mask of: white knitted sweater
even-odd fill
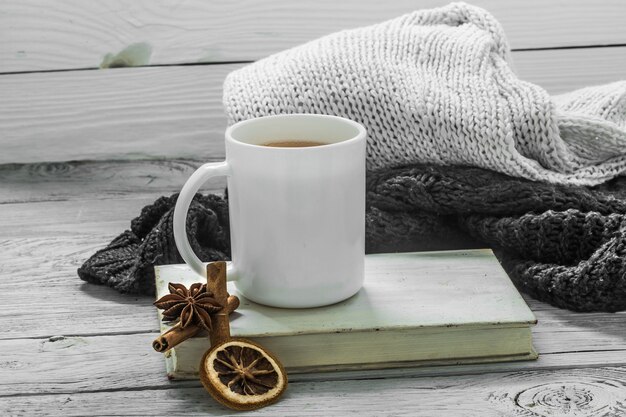
[[[283,113],[319,113],[339,115],[361,122],[369,131],[367,158],[368,169],[417,162],[477,166],[528,179],[584,185],[598,184],[626,172],[626,82],[582,89],[565,95],[550,97],[542,87],[517,79],[510,66],[509,46],[500,24],[485,10],[462,3],[454,3],[441,8],[417,11],[370,27],[342,31],[268,57],[231,73],[224,83],[224,102],[230,123],[254,117]]]

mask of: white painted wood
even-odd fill
[[[0,366],[0,398],[9,395],[23,395],[47,393],[67,393],[106,390],[136,390],[148,387],[171,387],[194,386],[198,381],[179,381],[173,386],[166,376],[163,354],[155,352],[151,346],[155,333],[85,336],[69,336],[57,335],[43,339],[12,339],[0,340],[0,351],[4,353]],[[290,381],[317,381],[451,375],[474,375],[490,372],[501,372],[610,366],[626,366],[626,348],[612,350],[543,354],[535,361],[531,361],[472,364],[456,366],[429,366],[373,370],[369,369],[338,372],[328,372],[305,374],[290,374]],[[559,339],[562,348],[565,343],[575,347],[580,335],[570,333]],[[97,317],[92,315],[91,320],[106,320],[106,310]]]
[[[537,84],[552,94],[560,94],[588,86],[608,83],[626,79],[626,47],[618,47],[614,48],[597,48],[573,50],[522,51],[513,54],[513,67],[520,79]]]
[[[24,163],[52,161],[165,158],[216,159],[223,156],[223,135],[226,125],[221,102],[222,84],[225,75],[240,65],[119,69],[106,71],[77,71],[57,73],[6,75],[0,77],[0,144],[0,163]],[[513,54],[519,76],[523,79],[538,83],[552,93],[559,93],[588,85],[623,79],[626,65],[626,47],[569,50],[520,52]]]
[[[218,66],[126,69],[56,73],[9,75],[0,77],[0,96],[7,99],[0,100],[0,163],[82,160],[87,159],[123,159],[170,158],[181,156],[198,159],[216,158],[224,154],[223,135],[226,125],[221,102],[222,82],[226,74],[237,67],[232,64]]]
[[[289,389],[278,404],[256,411],[252,415],[283,416],[313,415],[318,416],[338,415],[383,416],[533,416],[592,416],[615,417],[625,413],[623,398],[626,382],[624,367],[612,368],[603,367],[598,369],[567,369],[518,372],[488,373],[480,375],[458,375],[434,377],[371,379],[340,381],[298,382],[290,381]],[[98,415],[233,415],[231,411],[217,405],[202,388],[194,384],[167,383],[162,386],[149,386],[139,389],[116,389],[108,391],[78,392],[60,388],[56,395],[5,396],[0,401],[0,410],[5,414],[84,415],[88,413]],[[112,367],[108,373],[103,370],[93,376],[104,383],[121,370]]]
[[[156,198],[161,195],[170,195],[179,191],[187,179],[202,162],[187,160],[129,160],[125,161],[76,161],[52,163],[18,164],[0,165],[0,203],[12,203],[71,200],[80,199],[96,199],[105,200],[131,196],[152,195]],[[225,178],[215,178],[202,189],[202,192],[223,194],[226,184]],[[111,204],[104,201],[101,204]]]
[[[312,0],[303,1],[275,0],[263,2],[247,1],[214,1],[191,0],[185,2],[113,0],[103,2],[95,0],[65,0],[61,2],[48,2],[40,0],[3,0],[0,16],[0,72],[49,70],[75,68],[98,68],[106,54],[116,54],[133,43],[145,42],[152,47],[151,64],[164,64],[253,60],[338,30],[376,23],[421,8],[428,8],[448,4],[449,0],[398,0],[383,2]],[[555,0],[520,0],[504,2],[493,0],[474,0],[474,4],[486,8],[502,23],[513,48],[538,48],[568,46],[617,44],[626,43],[626,33],[623,29],[626,6],[623,2],[611,0],[594,1],[570,0],[565,4]]]

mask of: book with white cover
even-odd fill
[[[231,316],[231,332],[233,337],[248,338],[261,344],[279,357],[289,372],[378,368],[440,364],[455,364],[537,359],[537,355],[532,346],[531,326],[536,324],[536,319],[490,250],[451,251],[383,254],[366,255],[365,280],[362,290],[351,298],[335,305],[309,309],[283,309],[264,306],[243,298],[229,281],[229,292],[240,296],[241,306]],[[203,353],[210,347],[208,337],[193,337],[165,354],[168,377],[177,379],[197,377],[198,365]],[[168,282],[179,282],[188,286],[203,279],[184,265],[155,266],[157,297],[168,294]],[[160,320],[162,333],[170,328]]]

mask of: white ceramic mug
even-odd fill
[[[204,164],[191,176],[181,191],[174,211],[174,236],[179,252],[187,264],[200,275],[206,277],[206,266],[193,252],[185,231],[187,211],[194,195],[206,180],[215,176],[227,176],[229,204],[232,261],[228,274],[228,280],[234,280],[238,291],[248,299],[270,306],[292,308],[316,307],[339,302],[358,292],[362,285],[364,276],[365,216],[365,174],[366,130],[362,125],[342,117],[308,114],[294,114],[262,117],[239,122],[228,128],[225,135],[226,162]],[[304,147],[268,147],[263,144],[280,141],[306,141],[323,142],[327,145]]]

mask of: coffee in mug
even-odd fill
[[[327,143],[321,142],[311,141],[283,140],[281,141],[271,141],[263,144],[263,146],[274,147],[307,147],[320,146],[327,145]]]

